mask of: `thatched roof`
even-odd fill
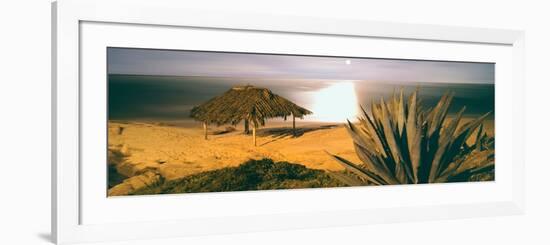
[[[271,91],[265,88],[261,88],[248,85],[234,87],[219,96],[215,97],[204,103],[192,109],[190,116],[200,121],[211,123],[215,123],[219,125],[226,124],[231,124],[236,125],[241,121],[246,119],[258,126],[265,125],[265,119],[269,118],[282,117],[286,119],[287,116],[293,115],[302,119],[304,115],[311,114],[312,112],[295,104],[288,100],[271,92]]]

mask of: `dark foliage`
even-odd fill
[[[448,117],[448,110],[453,98],[452,94],[445,94],[434,108],[423,109],[422,105],[417,98],[417,92],[412,93],[407,100],[402,92],[390,98],[387,103],[382,97],[379,103],[372,102],[370,114],[363,109],[363,115],[356,124],[348,122],[348,131],[354,142],[355,150],[362,163],[353,163],[338,156],[333,156],[337,161],[361,179],[360,183],[369,183],[379,185],[435,183],[494,180],[494,138],[486,134],[483,129],[483,122],[489,113],[469,121],[462,121],[465,107],[452,117]],[[474,137],[474,143],[468,145],[467,141],[470,137]],[[354,180],[346,183],[355,183]]]
[[[108,176],[108,188],[111,188],[123,182],[124,179],[129,178],[119,173],[116,167],[116,166],[120,164],[126,160],[126,156],[119,150],[112,149],[108,149],[108,162],[107,166]]]
[[[287,189],[328,187],[335,187],[346,186],[345,184],[332,177],[323,171],[319,170],[309,169],[302,165],[285,162],[274,162],[270,159],[263,159],[261,160],[251,160],[236,167],[231,167],[205,172],[182,178],[178,180],[166,181],[156,185],[141,189],[131,194],[137,195],[152,194],[211,192],[241,191],[258,190]]]

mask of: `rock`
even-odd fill
[[[119,126],[118,129],[118,133],[120,136],[123,132],[125,128],[121,126]]]
[[[124,180],[121,184],[115,186],[108,190],[108,196],[114,196],[127,195],[136,190],[158,183],[161,179],[160,175],[154,171],[148,171],[142,174],[134,176]]]
[[[127,177],[131,177],[137,175],[139,169],[136,168],[136,164],[133,164],[126,161],[123,162],[116,165],[116,169],[118,173],[123,175]]]
[[[130,151],[128,146],[127,144],[123,144],[121,148],[120,147],[120,151],[123,155],[128,156],[130,155]]]

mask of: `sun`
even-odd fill
[[[314,94],[313,115],[315,120],[327,122],[346,122],[346,120],[354,120],[357,115],[358,109],[358,103],[354,83],[351,81],[342,81],[320,90]]]

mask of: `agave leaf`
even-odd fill
[[[439,169],[439,166],[442,165],[442,161],[443,154],[449,150],[449,146],[448,143],[447,144],[443,144],[438,147],[431,164],[429,181],[432,182],[437,178],[437,174]],[[447,140],[445,141],[448,142]]]
[[[415,183],[415,178],[413,175],[412,169],[413,167],[410,158],[408,147],[407,130],[405,126],[403,129],[403,137],[401,137],[399,144],[400,149],[401,153],[402,159],[400,163],[402,166],[404,170],[407,177],[407,182],[405,183]]]
[[[403,130],[405,125],[406,119],[405,121],[406,116],[405,113],[405,108],[403,96],[403,89],[401,89],[397,107],[397,123],[399,135],[400,137],[403,133]]]
[[[386,182],[390,184],[399,184],[399,181],[395,178],[393,174],[386,166],[383,162],[385,161],[384,158],[371,153],[368,149],[362,148],[361,146],[354,144],[356,153],[359,159],[368,166],[367,169],[368,170],[375,173],[379,176]]]
[[[394,89],[391,97],[386,104],[386,110],[390,124],[392,130],[396,129],[398,125],[397,124],[397,120],[398,114],[397,116],[398,108],[397,110],[398,100],[396,94],[396,90]]]
[[[428,183],[429,179],[429,174],[431,162],[431,158],[432,158],[429,153],[429,149],[428,144],[429,146],[430,142],[429,138],[427,138],[427,125],[422,123],[421,127],[419,124],[421,137],[420,141],[420,160],[417,172],[417,183]]]
[[[450,144],[452,144],[453,137],[452,136],[461,117],[462,111],[458,114],[460,115],[446,127],[443,124],[445,119],[447,115],[448,109],[452,100],[453,94],[446,93],[440,100],[435,108],[431,112],[431,119],[430,130],[429,134],[434,135],[438,135],[438,145],[432,160],[430,168],[429,182],[435,181],[440,171],[442,165],[445,166],[449,164],[444,160],[448,160],[443,156],[447,153],[448,155],[449,153]],[[450,152],[450,154],[455,154],[455,152]]]
[[[481,150],[482,144],[482,136],[483,128],[483,124],[481,124],[478,131],[474,145],[477,150]]]
[[[383,134],[381,133],[375,125],[373,121],[362,107],[360,108],[363,112],[368,123],[366,126],[366,130],[371,133],[372,139],[374,140],[376,147],[377,151],[378,151],[385,157],[387,157],[385,150],[384,151],[385,146],[381,139]]]
[[[409,157],[411,164],[412,179],[413,183],[418,183],[418,169],[420,165],[421,157],[421,135],[422,129],[418,125],[416,116],[417,114],[417,105],[416,100],[417,93],[416,91],[411,94],[409,99],[408,116],[407,114],[406,127],[407,145],[408,147]]]
[[[348,126],[347,124],[348,132],[351,128],[352,132],[349,132],[353,139],[357,141],[354,142],[363,142],[362,146],[368,149],[370,149],[379,154],[384,154],[385,156],[384,148],[383,144],[380,142],[379,137],[375,129],[371,126],[371,122],[366,120],[363,118],[359,118],[359,127],[354,126],[348,119]]]
[[[469,171],[471,175],[474,175],[490,171],[492,171],[496,168],[495,167],[494,161],[491,161],[484,165],[479,167],[469,169],[466,171]]]
[[[425,140],[422,153],[423,157],[423,163],[420,169],[421,174],[425,174],[421,177],[429,183],[433,181],[434,175],[433,177],[434,171],[433,165],[438,149],[440,149],[439,143],[440,131],[436,131],[429,135],[428,131],[428,127],[427,125],[424,134]]]
[[[461,147],[465,144],[466,139],[468,138],[469,132],[470,131],[466,131],[459,135],[458,135],[450,145],[448,145],[447,150],[448,153],[447,154],[455,156],[458,155],[459,152]],[[439,174],[446,169],[450,163],[448,163],[446,164],[440,168],[437,175],[441,175]]]
[[[383,99],[381,99],[382,109],[382,116],[383,114],[382,122],[385,138],[388,144],[391,155],[393,159],[393,166],[395,173],[395,177],[402,183],[406,183],[406,178],[404,170],[401,164],[402,159],[400,150],[398,144],[397,145],[396,132],[392,126],[389,117],[389,113],[386,105]]]
[[[458,134],[454,136],[455,140],[450,147],[449,152],[455,153],[459,151],[460,151],[462,147],[464,149],[468,147],[466,143],[467,138],[468,139],[478,126],[480,126],[482,122],[489,114],[490,113],[488,113],[464,125],[454,133],[458,133]],[[475,145],[474,143],[474,147],[475,149]]]
[[[455,175],[451,176],[448,181],[457,182],[463,182],[467,181],[473,176],[477,174],[486,173],[494,170],[494,164],[489,164],[483,167],[472,169],[468,169],[464,171],[460,172],[459,172]]]
[[[445,142],[443,141],[450,141],[454,138],[452,138],[456,131],[460,122],[462,119],[463,114],[466,109],[465,105],[464,107],[462,107],[454,118],[450,120],[448,124],[444,127],[442,127],[442,134],[440,138],[440,144]]]
[[[456,144],[453,142],[458,139],[453,137],[453,136],[459,124],[466,107],[463,107],[457,114],[446,126],[442,128],[442,132],[441,136],[439,140],[440,150],[444,149],[444,151],[438,151],[434,159],[434,164],[432,164],[432,169],[433,171],[435,166],[435,172],[432,172],[433,176],[437,176],[441,171],[447,167],[453,159],[451,157],[458,155],[459,147],[463,144],[461,140],[460,143]]]
[[[363,160],[364,162],[368,161],[368,162],[373,164],[373,169],[377,171],[381,176],[389,182],[397,182],[386,164],[383,164],[389,156],[386,152],[388,148],[386,144],[381,141],[379,137],[378,131],[375,129],[371,119],[366,115],[368,123],[364,124],[366,128],[362,130],[368,132],[370,131],[373,139],[375,139],[374,143],[375,147],[370,148],[361,146],[356,146],[356,150],[355,148],[356,153],[360,159],[369,159],[367,160]],[[362,147],[358,149],[357,147]]]
[[[428,183],[469,180],[474,174],[485,173],[494,169],[494,138],[484,133],[482,123],[488,114],[466,123],[461,124],[464,107],[453,119],[447,120],[448,111],[453,97],[453,93],[445,93],[433,108],[423,108],[415,90],[405,101],[402,88],[398,95],[394,92],[392,97],[386,101],[382,97],[378,103],[372,103],[370,115],[361,106],[363,117],[359,118],[359,122],[354,124],[348,121],[347,129],[354,143],[356,153],[363,164],[358,165],[337,156],[330,155],[346,168],[369,183],[380,184]],[[465,141],[471,137],[476,132],[475,143],[470,147]]]
[[[475,151],[454,162],[449,165],[449,167],[442,172],[437,182],[446,182],[450,180],[453,176],[457,176],[466,171],[470,169],[482,168],[488,165],[494,164],[494,150],[488,150],[486,151]]]
[[[370,148],[371,149],[374,149],[368,144],[361,144],[360,141],[355,139],[361,139],[361,137],[363,137],[360,132],[362,130],[356,130],[356,131],[351,127],[355,127],[351,124],[348,127],[349,133],[352,138],[354,141],[354,147],[356,148],[356,152],[359,151],[370,154],[376,154],[376,152],[371,152]],[[370,169],[374,169],[376,168],[370,160],[370,158],[366,157],[362,159],[361,159],[367,166]]]
[[[357,127],[348,120],[347,123],[346,127],[355,144],[358,144],[364,146],[362,147],[367,147],[368,138],[364,137],[361,137],[360,132],[360,130],[356,128]]]
[[[449,107],[452,100],[453,96],[452,94],[447,93],[442,96],[442,97],[438,103],[437,103],[436,107],[432,109],[428,117],[428,122],[429,130],[428,132],[429,136],[430,136],[438,130],[443,122],[447,114],[448,110]]]
[[[495,164],[494,163],[494,149],[489,150],[479,151],[474,151],[465,157],[465,159],[463,163],[458,167],[456,171],[460,172],[464,171],[468,169],[472,169],[481,168],[487,165]]]
[[[367,117],[372,126],[375,130],[380,141],[379,142],[382,149],[380,149],[384,152],[385,158],[391,159],[393,162],[393,156],[384,131],[384,126],[382,122],[384,117],[382,107],[386,107],[381,104],[374,104],[376,105],[372,105],[373,110],[373,114],[372,118]],[[389,163],[391,164],[387,164],[387,167],[392,171],[396,170],[394,164]]]
[[[454,133],[459,134],[460,134],[464,132],[465,131],[470,131],[470,133],[474,131],[471,129],[473,129],[477,128],[487,117],[492,112],[489,112],[474,120],[464,124]]]
[[[345,159],[327,152],[327,153],[339,162],[347,169],[351,171],[361,177],[377,185],[384,185],[388,184],[375,174],[367,170],[362,168],[351,162]]]

